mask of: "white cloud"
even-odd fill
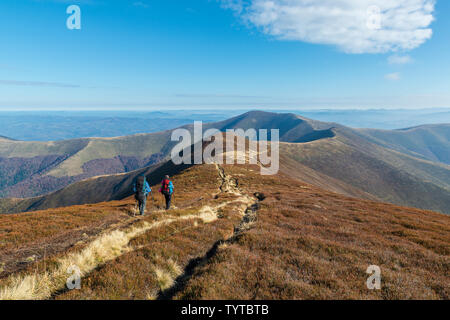
[[[27,81],[7,80],[0,80],[0,85],[15,86],[23,86],[44,87],[49,87],[70,88],[80,88],[81,86],[76,84],[72,84],[55,82],[32,81]]]
[[[435,0],[244,0],[221,0],[222,6],[234,10],[246,22],[259,28],[265,33],[278,39],[300,41],[312,43],[333,45],[348,53],[381,53],[411,50],[418,47],[433,36],[430,26],[434,19]]]
[[[392,73],[385,75],[385,79],[392,81],[396,81],[400,80],[401,76],[400,77],[400,73],[396,72],[394,73]]]
[[[144,8],[148,8],[150,6],[146,3],[141,1],[135,1],[134,3],[133,1],[133,6],[138,7]]]
[[[408,55],[393,55],[389,57],[388,58],[388,63],[391,64],[400,64],[400,65],[404,64],[408,64],[413,62],[413,59]]]
[[[241,14],[243,10],[244,6],[244,2],[241,0],[218,0],[221,2],[222,8],[235,10],[236,13]]]

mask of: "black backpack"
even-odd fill
[[[139,176],[136,181],[136,185],[135,183],[136,189],[136,193],[135,195],[136,199],[140,199],[145,198],[145,194],[144,191],[146,180],[144,176]]]

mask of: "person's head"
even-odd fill
[[[169,180],[169,175],[165,175],[165,179]]]

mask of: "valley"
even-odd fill
[[[353,129],[334,123],[321,122],[293,115],[262,112],[251,112],[223,121],[203,124],[203,130],[216,128],[223,132],[229,129],[280,129],[280,161],[281,170],[304,181],[328,190],[359,198],[378,200],[395,204],[450,213],[450,168],[446,161],[449,151],[449,125],[435,125],[405,130],[383,131],[363,129]],[[7,213],[44,209],[122,199],[130,194],[129,184],[138,174],[145,172],[149,173],[159,167],[164,168],[171,166],[164,163],[169,160],[170,152],[177,142],[170,141],[172,130],[161,132],[114,138],[93,138],[48,142],[29,142],[0,139],[0,166],[1,186],[0,212]],[[182,127],[193,133],[193,124]]]

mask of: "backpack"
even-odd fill
[[[144,190],[145,186],[146,180],[144,176],[139,176],[136,181],[136,193],[135,195],[136,199],[140,199],[145,198]]]
[[[169,186],[170,182],[168,179],[164,179],[162,183],[162,193],[165,195],[170,195],[170,190]]]

